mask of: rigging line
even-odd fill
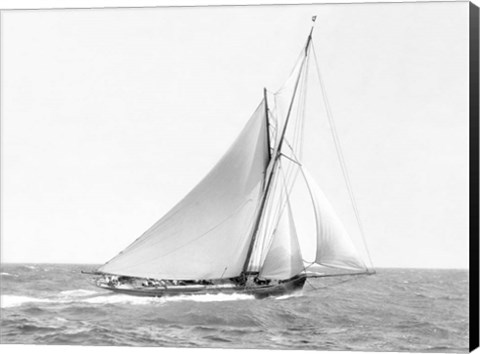
[[[264,237],[262,237],[254,248],[253,254],[256,254],[256,259],[253,261],[258,261],[259,266],[265,258],[270,248],[275,236],[274,235],[277,230],[282,216],[289,202],[288,199],[287,182],[285,179],[285,174],[282,162],[280,159],[276,168],[280,171],[276,173],[272,188],[272,197],[277,196],[279,201],[270,211],[263,220],[263,226],[266,231]]]
[[[309,38],[307,42],[307,46],[305,50],[305,56],[302,61],[300,70],[299,75],[295,83],[294,90],[293,89],[292,99],[288,108],[287,114],[279,140],[277,147],[277,151],[281,151],[281,149],[290,118],[293,107],[295,101],[295,97],[297,92],[303,69],[305,62],[308,57],[308,54],[310,49],[309,42],[310,44],[311,32]]]
[[[302,154],[303,148],[302,139],[304,134],[305,116],[305,112],[307,91],[308,75],[309,68],[310,56],[307,56],[306,62],[304,66],[302,80],[300,84],[299,92],[299,98],[298,102],[296,115],[297,119],[295,121],[293,139],[292,143],[289,147],[293,154],[297,156],[296,159],[296,163],[301,165],[300,160]],[[293,165],[287,172],[287,178],[290,182],[295,181],[298,175],[298,171]],[[284,154],[283,154],[285,158],[292,159]],[[294,152],[298,150],[298,154]],[[288,140],[287,138],[284,139]]]
[[[277,169],[282,172],[275,174],[274,180],[271,188],[272,196],[280,193],[278,205],[268,210],[270,210],[265,216],[262,222],[263,224],[264,232],[266,229],[269,234],[277,228],[279,220],[284,211],[286,201],[284,199],[289,197],[292,191],[294,184],[299,172],[297,166],[288,164],[285,168],[280,158],[279,160]],[[257,260],[265,258],[265,252],[268,251],[273,240],[272,234],[270,237],[264,237],[255,245],[253,254],[257,254]],[[281,153],[282,156],[301,166],[301,164],[298,160],[296,161]],[[283,196],[280,175],[283,179],[283,184],[285,196]],[[285,142],[291,151],[292,148],[286,137]]]
[[[309,276],[309,278],[321,278],[334,277],[347,276],[351,276],[356,277],[362,275],[370,275],[370,273],[368,272],[355,272],[353,273],[346,273],[330,274],[312,275]]]
[[[313,202],[314,198],[313,192],[307,178],[304,170],[303,165],[300,164],[298,169],[301,173],[306,185],[309,194],[312,201]],[[314,214],[316,227],[317,229],[317,234],[318,232],[318,228],[319,220],[317,214],[315,203],[313,203],[313,212]],[[316,247],[318,251],[318,239],[316,236]],[[319,264],[316,259],[313,261],[311,265],[317,263],[315,264]],[[296,158],[295,153],[293,150],[291,151],[294,156],[294,158]],[[291,150],[292,149],[290,145],[289,145],[287,140],[287,146],[289,146]],[[367,269],[369,268],[365,266],[366,270]],[[315,258],[318,256],[316,254]],[[317,254],[318,252],[315,253]]]
[[[301,114],[301,109],[303,94],[303,90],[301,90],[299,96],[299,102],[297,106],[296,118],[295,122],[293,135],[292,138],[292,143],[293,147],[292,149],[296,151],[299,146],[301,145],[300,138],[301,133],[300,130],[301,124],[300,126],[300,121],[302,117]]]
[[[284,170],[284,177],[285,183],[288,187],[288,193],[292,192],[294,182],[298,176],[298,165],[301,166],[299,159],[293,158],[282,152],[280,152],[280,157],[283,157],[297,165],[297,166],[288,164]],[[285,142],[286,146],[290,149],[291,154],[295,156],[294,150],[290,143],[289,143],[287,138],[285,138]],[[295,130],[298,125],[296,121]],[[295,142],[296,137],[294,137]]]
[[[295,63],[293,67],[288,75],[284,85],[274,92],[271,93],[276,94],[283,92],[288,85],[288,82],[292,79],[297,68],[300,62],[306,55],[306,50],[310,43],[310,41],[312,33],[310,33],[310,34],[298,55],[294,63]]]
[[[297,107],[296,112],[296,119],[294,124],[292,145],[291,149],[295,150],[299,147],[299,154],[302,152],[300,151],[303,125],[304,119],[306,91],[306,87],[308,76],[308,69],[310,58],[308,55],[303,69],[302,76],[298,91],[299,91],[299,95]]]
[[[285,204],[284,208],[287,207],[288,207],[290,214],[291,212],[291,205],[289,195],[290,197],[291,189],[289,191],[287,188],[285,176],[283,171],[282,169],[282,174],[285,182],[283,185],[283,190],[285,194]],[[295,225],[293,218],[289,221],[293,223],[294,230],[295,229],[296,230]],[[296,231],[295,231],[295,232],[296,235]],[[297,241],[298,243],[298,238]],[[283,211],[282,212],[283,214]]]
[[[275,238],[275,234],[278,229],[278,225],[280,224],[280,220],[285,212],[291,213],[291,208],[289,196],[289,192],[287,188],[285,173],[280,160],[279,162],[278,169],[281,171],[277,174],[284,180],[280,187],[280,202],[276,213],[272,223],[274,224],[272,235],[268,241],[268,246],[264,249],[267,254]],[[292,218],[289,219],[293,227],[296,231],[295,223]],[[295,230],[295,235],[298,245],[298,238]],[[266,255],[262,255],[261,259],[262,258],[266,257]],[[267,243],[265,237],[264,244]],[[292,235],[289,236],[292,237]]]
[[[295,140],[293,144],[295,148],[298,152],[297,157],[301,158],[303,154],[303,147],[302,140],[303,142],[305,120],[306,104],[309,70],[309,64],[312,57],[308,56],[306,62],[304,69],[304,79],[302,83],[301,95],[299,99],[299,103],[297,113],[297,119]]]
[[[308,265],[304,264],[306,263],[305,260],[304,261],[302,256],[303,267],[303,271],[305,274],[307,282],[308,280],[307,273],[307,269],[313,265],[315,263],[313,262]],[[311,285],[310,282],[309,284]]]
[[[285,173],[280,160],[278,169],[281,171],[279,174],[283,179],[283,183],[280,187],[280,198],[279,196],[280,201],[279,205],[275,214],[275,218],[273,218],[273,222],[274,226],[273,230],[276,231],[280,223],[280,220],[287,207],[289,203],[288,197],[288,193],[286,190],[286,186]],[[273,241],[274,237],[274,236],[270,238],[267,250],[268,251]],[[279,184],[281,181],[279,178]]]
[[[323,288],[327,288],[325,287],[321,287],[317,288],[311,284],[311,283],[308,278],[306,280],[309,285],[315,290],[319,290]]]
[[[285,210],[286,206],[288,202],[288,197],[287,184],[288,182],[285,177],[285,169],[281,160],[279,160],[278,164],[278,168],[279,172],[277,174],[276,186],[275,187],[279,194],[278,198],[279,202],[275,209],[273,210],[273,214],[271,217],[271,225],[275,231],[277,229],[281,218]],[[273,239],[272,237],[269,244],[269,248]]]
[[[350,277],[352,278],[348,278],[341,281],[339,281],[334,284],[330,284],[327,286],[323,286],[316,288],[313,289],[318,290],[330,288],[334,286],[338,286],[345,283],[358,280],[361,277]],[[368,273],[361,273],[359,274],[352,274],[355,275],[364,275]],[[310,282],[309,281],[309,285],[310,285],[313,287]],[[308,281],[309,278],[305,279]],[[351,274],[346,274],[349,275],[353,275]],[[331,276],[333,276],[332,274]],[[339,274],[338,276],[340,276]],[[311,276],[310,278],[312,278]]]
[[[288,198],[292,191],[294,182],[298,174],[298,168],[295,166],[290,166],[284,167],[281,159],[280,158],[277,169],[282,172],[276,173],[272,188],[272,197],[277,191],[280,195],[278,197],[279,201],[278,205],[270,209],[270,212],[265,217],[263,221],[264,228],[270,234],[269,230],[276,230],[281,216],[282,216],[287,203],[291,203]],[[268,252],[269,249],[273,240],[273,234],[268,237],[263,237],[261,241],[254,247],[256,253],[260,249],[261,254],[257,256],[262,260],[265,256],[265,252]],[[286,144],[291,148],[287,139],[286,140]],[[290,161],[297,163],[294,159]],[[284,157],[289,158],[281,153]],[[291,178],[293,174],[296,175]],[[283,179],[283,184],[281,178]]]
[[[309,264],[305,267],[305,271],[309,268],[318,263],[314,262],[316,261],[311,262],[304,260],[303,259],[304,263],[308,263]]]
[[[301,142],[303,141],[305,133],[306,110],[307,103],[308,87],[308,83],[310,67],[311,58],[310,55],[307,59],[306,68],[304,87],[304,95],[302,105],[301,119],[299,124],[301,125],[300,130],[300,136],[299,138]],[[299,146],[299,153],[298,158],[301,159],[303,155],[303,151],[304,149],[303,144]]]
[[[294,165],[290,165],[287,167],[287,171],[285,173],[286,177],[284,177],[286,182],[285,182],[287,187],[288,185],[287,191],[286,191],[289,196],[294,188],[294,184],[298,176],[299,170],[300,167],[301,169],[302,164],[296,156],[295,153],[292,148],[288,141],[288,139],[284,139],[287,145],[286,146],[290,148],[290,152],[292,153],[293,157],[293,158],[281,153],[281,155],[296,164]]]
[[[302,166],[300,162],[295,162],[295,159],[291,159],[295,164],[296,165],[289,164],[287,171],[285,173],[286,177],[285,177],[287,185],[288,185],[288,194],[292,194],[291,193],[294,187],[295,182],[298,177],[299,169]]]
[[[291,100],[283,128],[276,147],[272,161],[272,167],[271,171],[268,175],[268,179],[266,185],[260,204],[260,209],[258,213],[246,257],[243,268],[243,273],[247,272],[250,262],[250,260],[257,236],[261,220],[264,213],[265,206],[269,192],[270,187],[277,162],[280,156],[279,153],[281,149],[290,118],[291,113],[301,76],[306,59],[308,55],[311,33],[310,33],[305,52],[305,55],[302,60],[299,74],[296,80]]]
[[[298,140],[297,141],[298,135],[298,124],[300,116],[301,106],[301,105],[303,101],[303,95],[304,89],[303,91],[305,79],[305,72],[302,72],[302,78],[299,87],[298,91],[299,93],[298,98],[298,102],[296,112],[296,119],[294,123],[293,136],[293,143],[296,144]],[[306,66],[305,64],[304,69]],[[308,56],[307,59],[308,61]]]
[[[288,156],[283,153],[281,153],[281,156],[287,159],[300,166],[301,166],[301,163],[294,159]]]
[[[281,189],[280,180],[281,175],[277,172],[273,171],[274,174],[269,193],[270,193],[268,201],[266,202],[264,215],[259,228],[262,232],[261,237],[258,238],[256,243],[252,252],[252,260],[248,268],[252,268],[256,262],[260,265],[265,256],[265,253],[268,249],[272,238],[272,234],[276,227],[276,221],[278,216],[281,212],[282,206],[281,199],[281,195],[278,194]],[[280,159],[276,167],[277,171],[283,168]],[[271,203],[275,198],[279,198],[279,203]]]
[[[275,104],[276,106],[275,96],[273,96],[274,107],[269,107],[268,111],[269,115],[269,121],[270,141],[274,143],[271,145],[275,145],[276,143],[278,127],[278,120],[276,112],[276,109]],[[271,153],[273,156],[274,150],[274,146],[271,146]]]
[[[268,250],[267,245],[269,245],[270,239],[272,235],[270,234],[270,230],[274,229],[275,218],[280,205],[272,205],[271,199],[266,203],[264,216],[259,227],[259,230],[262,230],[262,237],[258,238],[256,243],[252,252],[252,259],[250,263],[249,268],[250,269],[254,268],[255,262],[260,268],[265,251]],[[273,178],[272,184],[270,190],[270,198],[274,197],[278,188],[278,174],[275,174]],[[279,164],[277,168],[281,168]]]
[[[309,195],[312,201],[313,202],[314,197],[312,189],[309,183],[304,170],[304,167],[299,160],[298,165],[299,169],[305,182]],[[313,203],[313,209],[314,214],[316,223],[316,228],[318,227],[319,221],[317,215],[315,203]],[[323,265],[321,266],[331,267],[322,263],[315,260],[315,261],[311,262],[310,266],[314,264]],[[293,154],[293,158],[298,160],[296,156],[295,157],[295,152],[293,151],[291,146],[289,144],[287,140],[286,142],[287,146],[291,149],[291,153]],[[365,265],[363,261],[362,262],[362,263],[365,267],[365,269],[369,270],[367,266]],[[317,249],[318,247],[318,239],[316,239],[317,245]],[[335,266],[330,268],[335,268],[336,270]],[[317,231],[318,233],[318,228]]]
[[[321,89],[327,116],[335,146],[338,157],[340,161],[341,168],[350,198],[356,219],[359,226],[360,233],[362,237],[365,249],[369,260],[370,266],[374,267],[371,258],[370,253],[366,244],[365,232],[362,224],[357,205],[356,200],[353,193],[353,189],[350,180],[344,156],[341,147],[340,142],[336,128],[331,111],[328,99],[323,82],[316,53],[312,43],[312,49],[318,78]]]
[[[247,254],[243,269],[245,274],[249,266],[253,251],[255,247],[257,235],[260,227],[260,223],[265,210],[267,198],[269,194],[269,190],[275,171],[276,164],[280,159],[280,155],[287,128],[291,115],[293,106],[295,101],[295,97],[304,73],[305,67],[305,63],[308,62],[310,50],[310,45],[314,28],[313,25],[304,48],[305,52],[303,53],[297,78],[296,78],[291,100],[288,108],[286,117],[278,141],[274,150],[274,154],[270,172],[268,175],[268,179],[265,185],[266,186],[264,190],[263,197],[260,204],[260,210],[258,213]]]
[[[223,277],[228,267],[229,266],[226,266],[220,278],[221,279],[223,279]]]

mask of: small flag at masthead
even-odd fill
[[[318,16],[312,16],[312,21],[315,22],[315,21],[317,17]]]

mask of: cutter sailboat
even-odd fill
[[[302,162],[302,122],[305,112],[307,80],[311,62],[318,64],[313,48],[313,25],[289,78],[281,90],[271,93],[265,89],[262,100],[242,131],[226,153],[202,181],[165,215],[123,251],[95,271],[86,273],[98,275],[96,286],[116,292],[142,296],[163,296],[187,294],[246,293],[259,298],[290,293],[302,289],[308,277],[319,277],[323,274],[311,271],[316,265],[346,271],[350,274],[370,274],[374,271],[366,264],[330,203]],[[299,241],[291,199],[294,185],[299,182],[306,184],[315,220],[315,260],[305,263]]]

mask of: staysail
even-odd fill
[[[302,172],[305,178],[312,200],[315,212],[317,247],[315,261],[318,264],[330,267],[351,270],[364,270],[367,268],[364,263],[346,230],[330,203],[323,192],[305,167],[302,167]]]
[[[260,272],[266,262],[266,258],[272,249],[272,245],[276,238],[278,243],[285,238],[296,237],[290,230],[293,225],[293,220],[290,220],[286,208],[288,200],[288,195],[291,185],[286,183],[285,172],[282,161],[278,161],[273,172],[273,180],[268,194],[266,203],[258,231],[258,236],[255,243],[251,257],[249,261],[248,271],[256,273]],[[288,261],[289,257],[281,259]]]
[[[265,104],[263,100],[235,142],[212,170],[189,194],[139,238],[118,255],[98,269],[101,272],[146,278],[169,279],[210,279],[238,276],[241,272],[251,237],[251,230],[257,211],[263,188],[265,170],[269,162],[265,111]]]
[[[273,234],[273,239],[259,275],[261,278],[276,279],[288,279],[301,272],[304,267],[292,214],[289,202],[287,200],[276,228]]]

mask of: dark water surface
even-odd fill
[[[1,267],[1,343],[148,346],[296,349],[378,351],[466,352],[468,347],[468,285],[468,270],[379,269],[377,275],[345,278],[311,279],[302,292],[294,295],[256,300],[247,295],[205,295],[164,298],[145,298],[116,294],[97,288],[91,284],[91,277],[80,274],[80,269],[92,269],[92,266],[47,264],[7,265]]]

